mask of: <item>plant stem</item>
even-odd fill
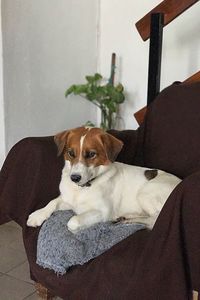
[[[112,113],[109,109],[108,114],[108,129],[112,129]]]
[[[105,130],[109,129],[108,128],[107,123],[107,113],[106,109],[102,104],[101,109],[101,127]]]
[[[95,102],[90,100],[82,95],[80,93],[79,97],[80,96],[85,99],[88,100],[99,108],[101,109],[101,106]]]

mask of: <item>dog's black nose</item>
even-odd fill
[[[70,177],[73,182],[77,183],[81,180],[81,176],[78,174],[72,174]]]

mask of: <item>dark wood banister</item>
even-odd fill
[[[144,41],[147,40],[150,36],[150,27],[151,17],[152,13],[163,13],[164,15],[164,26],[168,24],[181,14],[190,7],[194,4],[200,0],[164,0],[141,19],[136,23],[136,27],[141,36]]]

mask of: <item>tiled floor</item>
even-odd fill
[[[29,273],[29,268],[22,240],[21,229],[17,224],[13,222],[8,223],[0,226],[0,300],[34,300],[38,299],[35,290],[34,283],[30,280]]]

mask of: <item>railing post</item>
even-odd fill
[[[148,106],[160,92],[160,82],[161,66],[162,44],[163,31],[164,21],[164,15],[161,13],[155,13],[151,15],[151,22],[150,37],[149,56],[149,60],[148,81],[147,103]]]

